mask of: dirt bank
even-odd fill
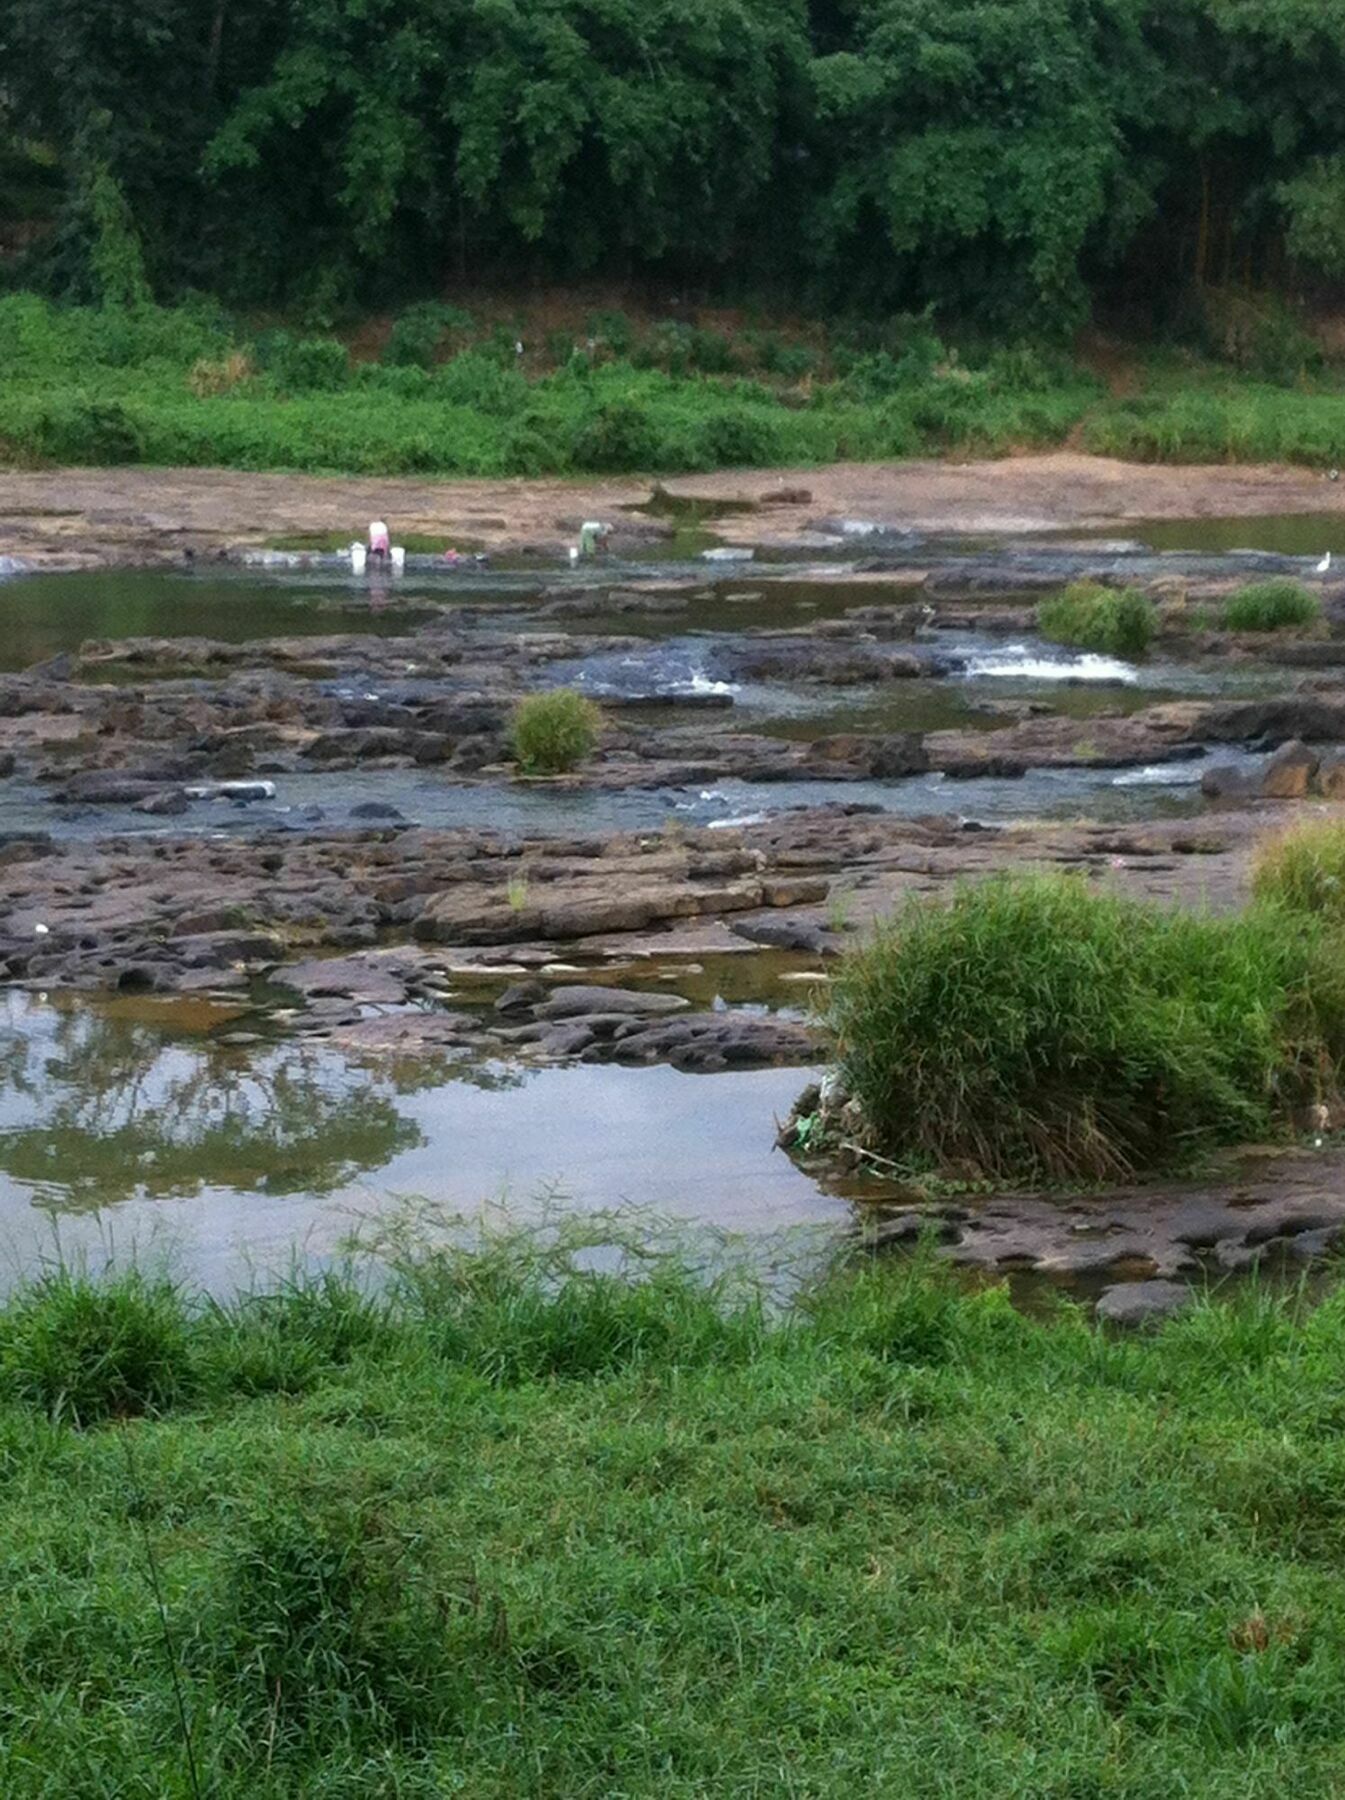
[[[203,555],[297,534],[357,532],[371,516],[386,515],[403,536],[429,536],[485,549],[561,549],[583,517],[614,515],[649,498],[651,480],[639,476],[592,481],[467,480],[452,482],[127,468],[0,473],[0,555],[47,567],[89,567],[172,561],[188,549]],[[727,541],[771,545],[794,543],[822,516],[876,519],[926,531],[1017,532],[1123,525],[1135,519],[1315,512],[1345,504],[1345,495],[1311,472],[1284,467],[1148,466],[1065,453],[961,464],[941,461],[838,465],[818,470],[725,471],[666,482],[671,493],[757,501],[761,510],[728,515],[715,525]]]

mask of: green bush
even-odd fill
[[[1055,643],[1118,657],[1140,657],[1147,653],[1157,627],[1157,613],[1152,603],[1135,589],[1113,590],[1087,582],[1074,583],[1061,594],[1043,602],[1037,608],[1037,626],[1043,637]]]
[[[773,462],[779,454],[779,435],[770,416],[760,411],[741,407],[717,413],[704,423],[700,436],[707,467],[746,467]]]
[[[301,394],[334,391],[347,385],[350,377],[349,356],[343,345],[331,338],[296,339],[288,332],[278,330],[263,334],[256,342],[253,355],[258,366],[270,377],[278,390],[284,393]]]
[[[530,397],[529,383],[521,371],[511,362],[507,364],[484,348],[464,352],[441,365],[434,373],[433,390],[451,404],[468,407],[494,417],[509,417],[527,405]]]
[[[513,710],[510,731],[511,743],[517,764],[524,773],[548,775],[569,772],[594,750],[603,723],[599,708],[588,698],[570,689],[563,688],[524,697]]]
[[[136,1273],[105,1281],[94,1281],[62,1269],[20,1294],[7,1308],[0,1340],[0,1363],[7,1392],[55,1418],[86,1426],[110,1418],[163,1411],[188,1387],[188,1319],[179,1293],[170,1283],[152,1281]]]
[[[1255,860],[1252,889],[1258,899],[1301,913],[1317,915],[1345,925],[1345,825],[1328,821],[1300,825],[1259,845]]]
[[[1109,1178],[1186,1164],[1206,1146],[1266,1135],[1321,1086],[1334,1087],[1345,1051],[1345,964],[1310,926],[1286,931],[1283,916],[1267,910],[1225,920],[1173,913],[1096,893],[1072,877],[1000,878],[959,890],[949,904],[914,903],[844,961],[830,993],[830,1014],[840,1066],[880,1150],[904,1163],[1009,1179]]]
[[[1321,600],[1297,581],[1281,578],[1248,585],[1226,600],[1220,613],[1223,628],[1233,631],[1266,632],[1310,626],[1320,619],[1322,612]]]
[[[383,350],[381,360],[386,365],[394,367],[416,367],[427,370],[433,367],[446,337],[452,332],[461,332],[471,329],[471,316],[460,309],[439,301],[425,301],[406,309],[395,321]]]
[[[665,465],[659,435],[650,410],[635,400],[616,399],[599,406],[575,431],[572,447],[573,464],[578,470],[618,473]]]
[[[89,400],[73,397],[54,400],[40,409],[18,441],[32,454],[52,462],[90,466],[112,466],[138,462],[142,456],[142,441],[138,427],[125,408],[116,402]]]
[[[631,321],[624,312],[614,310],[596,313],[589,318],[587,326],[588,336],[600,347],[607,349],[614,357],[625,358],[629,356],[634,346],[635,334]]]

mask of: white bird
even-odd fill
[[[1328,551],[1322,559],[1315,565],[1315,573],[1320,576],[1324,576],[1330,571],[1332,564],[1332,553]]]

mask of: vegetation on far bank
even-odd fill
[[[363,473],[484,476],[697,471],[724,467],[805,465],[947,453],[988,455],[1065,444],[1146,459],[1299,461],[1321,467],[1345,461],[1345,389],[1329,370],[1288,389],[1173,356],[1137,366],[1138,390],[1116,398],[1084,363],[1060,350],[945,341],[924,317],[789,332],[739,323],[732,331],[667,320],[637,327],[623,314],[596,314],[569,331],[534,332],[524,317],[503,325],[444,306],[414,307],[374,344],[256,326],[202,300],[183,307],[59,308],[30,294],[0,298],[0,460],[24,466],[145,464]]]
[[[1280,1135],[1338,1096],[1345,1055],[1345,961],[1340,940],[1315,917],[1324,907],[1259,907],[1231,917],[1196,915],[1098,893],[1074,876],[998,877],[960,888],[948,904],[914,900],[844,959],[831,985],[827,1006],[840,1072],[859,1106],[872,1147],[908,1168],[1019,1182],[1116,1178],[1184,1168],[1212,1147]],[[1262,892],[1284,887],[1262,872]]]
[[[1345,1780],[1345,1608],[1334,1564],[1340,1505],[1339,1369],[1345,1352],[1345,1295],[1312,1309],[1245,1288],[1238,1300],[1200,1304],[1147,1339],[1105,1336],[1070,1309],[1036,1321],[1014,1311],[1002,1289],[970,1293],[920,1259],[842,1274],[774,1315],[740,1282],[713,1289],[659,1260],[633,1285],[511,1243],[481,1254],[421,1257],[378,1297],[336,1277],[218,1307],[148,1279],[52,1277],[0,1307],[0,1543],[7,1580],[0,1774],[6,1796],[192,1792],[224,1800],[434,1796],[796,1794],[1186,1795],[1251,1800],[1271,1791],[1334,1792]]]
[[[74,0],[10,0],[0,11],[0,253],[18,257],[14,274],[64,298],[172,298],[194,287],[244,305],[296,308],[312,323],[485,275],[508,283],[629,278],[666,297],[724,290],[741,272],[794,306],[826,310],[845,303],[876,317],[929,305],[997,332],[1069,333],[1100,303],[1150,329],[1178,328],[1291,362],[1293,309],[1258,306],[1257,286],[1310,294],[1345,274],[1345,170],[1335,113],[1345,74],[1339,7],[1319,0],[912,0],[694,0],[549,0],[538,10],[510,0],[213,0],[157,0],[151,15]],[[1238,284],[1227,316],[1202,327],[1200,295]]]

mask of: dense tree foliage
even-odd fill
[[[352,299],[430,291],[466,274],[666,274],[678,280],[783,288],[832,303],[921,306],[1051,327],[1079,320],[1099,284],[1125,269],[1148,301],[1196,282],[1345,274],[1345,135],[1338,121],[1345,62],[1345,0],[0,0],[0,139],[55,152],[64,185],[58,216],[40,243],[41,276],[57,293],[128,300],[147,283],[162,296],[194,285],[250,302],[304,300],[316,314]]]

